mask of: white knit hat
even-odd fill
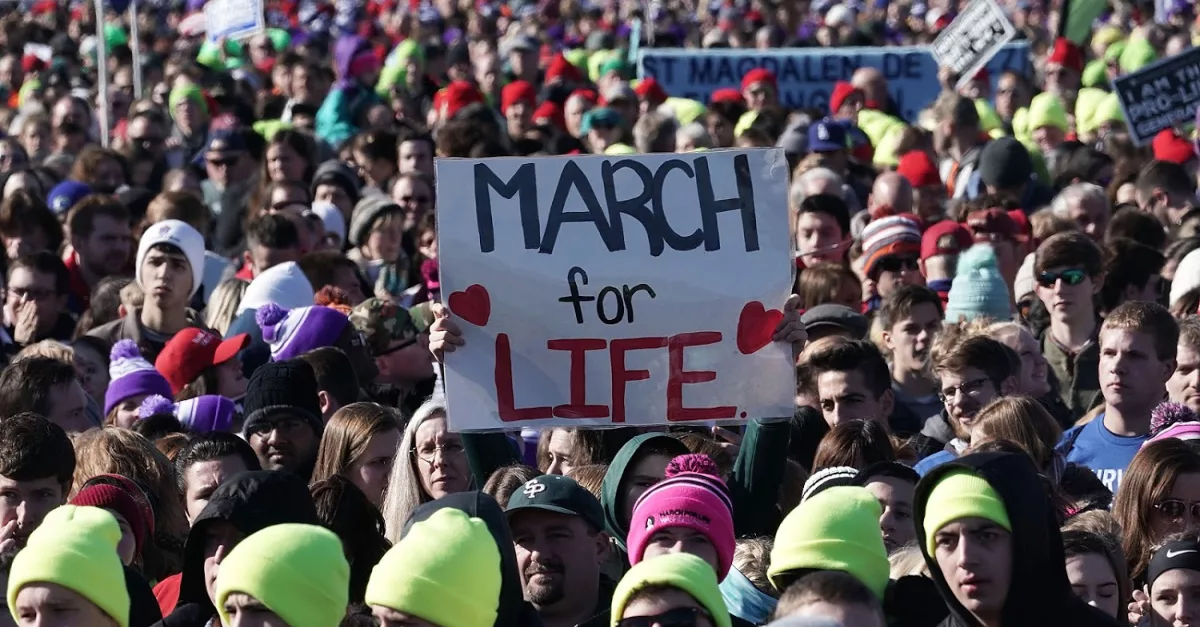
[[[1188,292],[1200,286],[1200,249],[1193,251],[1184,257],[1178,265],[1173,278],[1168,303],[1172,306]]]
[[[146,255],[153,246],[161,244],[168,244],[179,249],[188,260],[193,280],[189,297],[195,294],[202,284],[206,249],[204,238],[194,227],[182,221],[172,219],[155,223],[148,227],[140,240],[136,257],[135,275],[138,285],[145,288],[142,273],[142,265]]]

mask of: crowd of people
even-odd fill
[[[754,67],[701,103],[634,75],[634,49],[677,46],[701,56],[721,49],[927,45],[963,7],[947,0],[648,2],[266,2],[265,30],[241,40],[208,39],[203,0],[109,4],[99,18],[90,5],[23,0],[0,17],[0,240],[4,243],[0,389],[0,570],[8,604],[0,623],[47,627],[730,627],[748,625],[872,627],[1184,626],[1200,622],[1200,147],[1184,129],[1165,129],[1144,147],[1132,139],[1111,81],[1192,46],[1194,5],[1111,2],[1082,42],[1058,36],[1061,3],[1000,2],[1030,49],[1031,66],[993,75],[929,77],[940,96],[905,120],[881,69],[861,66],[832,86],[827,107],[788,109],[773,71]],[[616,156],[729,149],[780,149],[791,169],[787,202],[795,249],[795,287],[772,339],[796,355],[795,413],[736,425],[606,429],[567,427],[464,433],[452,431],[441,362],[466,343],[440,292],[437,198],[436,158]]]

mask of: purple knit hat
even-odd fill
[[[192,433],[229,432],[232,427],[236,410],[234,402],[227,398],[217,395],[206,395],[182,401],[176,407],[176,415],[186,430]]]
[[[1192,409],[1185,405],[1172,402],[1164,402],[1153,408],[1151,416],[1151,436],[1143,445],[1156,441],[1171,438],[1183,440],[1191,440],[1200,439],[1200,418]]]
[[[306,352],[319,348],[333,346],[350,322],[346,315],[332,308],[323,306],[310,306],[287,310],[273,303],[268,303],[256,311],[256,320],[262,331],[263,339],[270,347],[273,361],[282,361],[294,358]]]
[[[109,368],[110,382],[105,395],[104,411],[106,415],[115,407],[128,398],[158,394],[170,398],[172,394],[170,385],[148,360],[143,358],[137,345],[133,340],[123,339],[114,344],[110,352],[110,363]]]

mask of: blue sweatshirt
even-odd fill
[[[1101,414],[1084,426],[1071,429],[1064,433],[1057,449],[1061,453],[1065,454],[1067,462],[1086,467],[1093,471],[1105,486],[1115,493],[1119,486],[1122,477],[1131,460],[1148,438],[1146,434],[1128,437],[1118,436],[1107,429],[1104,425],[1104,414]]]

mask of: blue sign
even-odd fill
[[[742,76],[751,69],[762,67],[774,72],[778,81],[780,102],[784,107],[828,109],[829,96],[836,81],[849,81],[855,70],[864,67],[875,67],[883,73],[900,116],[914,123],[920,111],[934,102],[941,90],[938,80],[938,66],[931,52],[925,47],[906,47],[856,48],[798,48],[771,50],[743,49],[643,49],[638,57],[638,77],[654,77],[669,95],[707,102],[713,91],[723,88],[740,88]],[[986,66],[994,85],[1000,74],[1008,69],[1028,76],[1030,66],[1028,41],[1007,43]]]

